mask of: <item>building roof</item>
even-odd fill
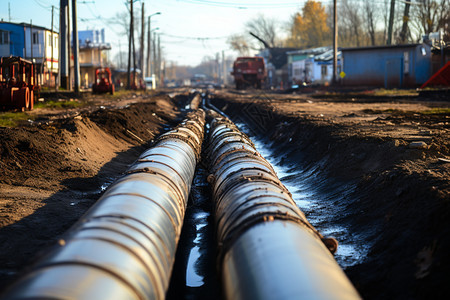
[[[321,47],[305,49],[297,49],[292,51],[288,51],[287,54],[288,55],[306,55],[310,54],[315,55],[321,54],[330,50],[332,50],[332,47],[330,46],[325,46]]]
[[[23,22],[22,23],[18,23],[8,22],[0,21],[0,26],[1,24],[5,24],[14,25],[20,27],[33,27],[33,29],[37,29],[42,30],[51,31],[51,30],[45,27],[36,25]],[[52,32],[58,34],[57,30]]]
[[[424,44],[403,44],[399,45],[387,45],[377,46],[357,47],[341,48],[341,51],[346,51],[344,52],[353,51],[369,51],[373,50],[390,49],[394,49],[411,48],[419,46]]]
[[[334,50],[332,49],[320,54],[319,54],[314,57],[315,61],[328,61],[333,60],[334,56]],[[342,52],[340,51],[338,51],[337,54],[338,59],[342,58],[341,57]]]

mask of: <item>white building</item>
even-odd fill
[[[292,51],[288,52],[289,74],[289,82],[294,85],[297,84],[309,83],[318,84],[327,84],[331,83],[333,75],[333,51],[331,47],[320,47],[318,48],[307,49]],[[338,52],[338,74],[340,71],[340,59],[342,53]]]

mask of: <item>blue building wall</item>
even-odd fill
[[[7,31],[11,32],[10,33],[9,38],[10,39],[9,44],[9,54],[7,53],[1,53],[1,55],[6,56],[12,55],[15,56],[19,56],[23,57],[24,55],[24,28],[23,26],[18,24],[4,23],[0,22],[0,30]]]
[[[424,83],[431,75],[431,50],[429,46],[424,44],[416,44],[412,45],[405,45],[378,47],[356,48],[342,49],[343,59],[343,70],[346,75],[342,82],[346,85],[358,86],[356,85],[382,87],[389,88],[416,87]]]

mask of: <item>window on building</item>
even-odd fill
[[[321,75],[323,76],[327,76],[328,74],[328,69],[327,65],[322,65],[321,68]]]
[[[51,47],[52,47],[52,43],[51,34],[48,39],[48,46]]]
[[[39,34],[40,33],[36,32],[32,34],[33,38],[33,44],[39,44]]]
[[[410,62],[409,56],[409,52],[405,51],[404,54],[404,74],[409,74]]]
[[[0,29],[0,43],[1,45],[8,44],[9,44],[9,32],[7,31],[1,31]]]
[[[57,48],[58,48],[58,37],[54,37],[54,47]]]
[[[423,56],[426,56],[427,54],[427,52],[425,48],[423,47],[421,47],[421,52]]]

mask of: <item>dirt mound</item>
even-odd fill
[[[360,263],[347,269],[347,274],[365,299],[394,298],[418,299],[429,298],[443,299],[448,295],[447,274],[450,258],[447,251],[450,244],[450,181],[450,164],[437,158],[448,158],[450,154],[448,114],[420,114],[402,110],[385,113],[392,103],[376,104],[371,103],[369,107],[385,107],[379,111],[364,111],[368,106],[351,102],[348,106],[331,101],[318,103],[301,97],[294,100],[250,95],[238,97],[222,94],[212,101],[217,107],[222,108],[237,122],[244,122],[249,125],[254,134],[274,141],[279,152],[285,154],[284,159],[296,162],[306,169],[316,169],[316,176],[326,178],[330,185],[347,186],[350,192],[346,197],[346,202],[340,203],[342,215],[339,221],[364,243],[371,245],[367,257]],[[427,147],[410,147],[421,131],[420,139],[426,139]],[[417,103],[405,106],[416,110],[421,104]]]
[[[87,109],[81,109],[70,116],[66,113],[39,116],[38,121],[25,126],[14,128],[0,128],[0,191],[0,288],[4,287],[17,271],[28,265],[41,249],[52,243],[86,212],[89,207],[99,198],[103,190],[133,162],[141,152],[149,146],[154,138],[180,121],[184,113],[177,108],[186,101],[186,97],[171,98],[167,96],[158,96],[139,103],[130,103],[117,107],[98,106]]]

